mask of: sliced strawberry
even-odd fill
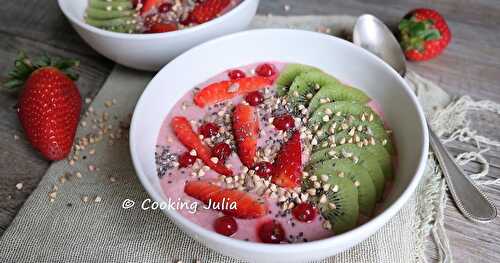
[[[186,148],[190,151],[194,149],[196,152],[196,156],[202,160],[205,164],[218,173],[223,175],[230,176],[233,174],[231,170],[225,166],[222,162],[214,163],[211,159],[212,156],[210,148],[204,144],[199,138],[198,134],[194,132],[189,121],[184,117],[174,117],[171,122],[171,126],[176,136]]]
[[[258,116],[256,111],[254,107],[248,105],[240,104],[235,107],[233,114],[232,126],[234,137],[236,142],[238,155],[241,161],[245,166],[249,167],[253,167],[255,163],[255,158],[257,150],[257,143],[259,131],[259,125]]]
[[[265,77],[254,76],[252,77],[248,77],[242,78],[235,80],[227,80],[213,83],[201,89],[194,97],[194,103],[198,106],[203,108],[207,105],[213,104],[234,98],[234,97],[256,91],[266,87],[272,85],[273,80]]]
[[[302,164],[301,155],[302,155],[301,148],[300,133],[296,130],[291,137],[282,147],[276,158],[274,165],[272,178],[272,182],[282,187],[287,188],[293,188],[299,186],[301,179],[301,168]]]
[[[186,184],[184,190],[186,194],[201,201],[206,204],[222,203],[224,201],[227,205],[232,202],[236,202],[236,209],[224,209],[227,207],[221,206],[220,210],[226,215],[244,219],[257,218],[264,216],[267,210],[267,206],[245,192],[237,190],[226,189],[205,181],[191,181]]]
[[[151,25],[150,29],[146,32],[149,33],[163,33],[168,32],[175,31],[178,29],[176,24],[174,23],[154,23],[156,24]]]
[[[142,3],[142,7],[140,11],[141,15],[149,11],[156,6],[159,1],[160,0],[143,0]]]
[[[202,2],[197,4],[196,4],[189,17],[192,22],[200,24],[204,23],[213,19],[220,15],[223,10],[228,7],[231,1],[229,0],[206,0]]]

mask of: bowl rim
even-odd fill
[[[422,108],[418,102],[417,98],[407,83],[392,67],[372,53],[345,40],[337,37],[312,31],[293,29],[281,29],[271,28],[269,29],[254,29],[231,34],[216,38],[196,46],[183,53],[161,69],[148,84],[141,95],[136,105],[131,121],[129,138],[131,155],[134,168],[142,185],[154,201],[163,201],[160,195],[153,190],[152,186],[142,171],[138,155],[134,150],[137,144],[135,132],[138,128],[136,110],[145,106],[145,95],[149,86],[162,74],[168,69],[168,65],[189,55],[190,51],[201,49],[208,45],[215,45],[219,42],[230,41],[234,38],[249,36],[255,34],[268,32],[277,35],[281,33],[297,32],[303,34],[309,34],[317,38],[335,42],[340,45],[348,45],[374,60],[396,77],[396,80],[406,94],[411,100],[420,120],[419,124],[421,131],[423,144],[422,151],[418,158],[418,165],[407,187],[397,199],[381,213],[372,218],[367,222],[347,232],[322,239],[302,243],[282,244],[270,244],[246,241],[224,236],[203,227],[187,219],[175,210],[161,210],[177,225],[182,225],[181,230],[186,232],[182,227],[189,229],[198,236],[245,251],[250,251],[276,254],[288,252],[292,249],[299,249],[310,251],[325,249],[334,245],[348,244],[357,236],[369,237],[384,225],[410,200],[411,196],[415,191],[423,175],[428,154],[429,140],[426,119]],[[365,236],[366,232],[371,234]]]
[[[225,20],[235,16],[240,12],[245,9],[255,1],[259,2],[259,0],[243,0],[236,6],[227,12],[220,16],[207,22],[191,27],[185,29],[162,33],[148,34],[135,34],[115,32],[102,29],[92,26],[84,22],[83,20],[76,17],[69,11],[67,9],[65,2],[71,0],[58,0],[58,5],[60,9],[66,17],[68,19],[73,23],[78,25],[86,30],[94,33],[100,35],[121,39],[139,40],[154,39],[162,38],[167,36],[174,37],[197,32],[224,22]]]

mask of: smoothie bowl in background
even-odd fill
[[[157,70],[183,52],[196,45],[213,38],[243,30],[249,25],[257,10],[259,0],[205,0],[201,1],[183,0],[179,1],[175,0],[58,0],[59,7],[75,29],[86,42],[98,52],[117,63],[133,68],[143,70]]]
[[[427,136],[422,111],[404,81],[389,67],[377,58],[345,41],[319,33],[291,30],[256,30],[224,37],[196,47],[168,64],[151,82],[140,99],[134,113],[131,129],[131,150],[134,164],[142,183],[155,201],[177,203],[176,209],[164,209],[165,213],[186,232],[206,245],[224,254],[256,262],[299,262],[323,258],[349,248],[370,236],[391,218],[409,198],[421,177],[427,149]],[[293,39],[307,40],[307,48]],[[265,43],[265,50],[251,43]]]

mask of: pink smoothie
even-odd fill
[[[286,233],[286,241],[290,243],[303,242],[322,239],[333,236],[333,232],[324,228],[323,223],[324,219],[318,214],[312,222],[305,223],[297,220],[289,213],[283,214],[276,197],[254,191],[248,193],[256,197],[262,196],[268,207],[268,214],[258,219],[236,219],[238,230],[232,237],[241,240],[260,242],[257,231],[259,225],[272,219],[280,222]],[[197,131],[201,123],[222,117],[230,112],[231,108],[243,100],[242,95],[222,105],[209,106],[201,108],[193,104],[193,96],[195,92],[189,91],[177,102],[163,122],[157,141],[157,159],[160,155],[165,164],[174,161],[178,155],[185,153],[186,149],[175,136],[170,126],[171,119],[175,116],[183,116],[192,121],[193,130]],[[177,203],[183,202],[189,204],[198,203],[196,213],[186,207],[177,211],[191,221],[207,229],[214,231],[213,225],[215,220],[223,215],[221,212],[210,209],[205,209],[202,203],[184,193],[185,182],[193,180],[206,180],[215,182],[220,179],[220,175],[211,170],[205,171],[201,177],[197,174],[193,174],[193,167],[177,168],[158,163],[158,172],[161,179],[161,186],[166,196]],[[273,141],[268,139],[281,136],[268,120],[272,117],[265,110],[264,106],[258,106],[261,132],[258,144],[259,149],[270,148],[273,153],[279,152],[279,144],[274,148]],[[235,176],[240,176],[242,165],[234,150],[226,162],[231,168]],[[196,86],[203,87],[208,84],[229,79],[226,71]],[[254,75],[254,70],[258,64],[251,64],[237,69],[243,70],[247,76]],[[376,112],[382,116],[381,107],[373,101],[368,104]],[[274,86],[266,89],[265,94],[266,98],[275,97]],[[278,62],[271,62],[279,73],[286,64]],[[307,153],[303,153],[303,163],[306,163],[308,158]],[[199,159],[194,166],[204,166]],[[229,129],[231,127],[223,127]]]

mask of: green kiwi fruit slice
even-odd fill
[[[339,101],[323,104],[314,111],[309,119],[308,124],[310,128],[314,126],[323,122],[328,122],[333,115],[340,116],[348,116],[350,115],[355,116],[359,115],[360,117],[364,115],[363,119],[373,122],[380,123],[383,127],[383,123],[379,116],[368,106],[356,102],[348,101]],[[328,118],[323,116],[328,115]]]
[[[310,72],[303,73],[296,77],[291,86],[288,92],[288,101],[294,106],[302,105],[306,107],[308,106],[309,102],[318,91],[324,87],[328,85],[338,85],[340,82],[333,77],[323,72],[314,71]]]
[[[323,148],[313,152],[310,158],[309,164],[313,165],[316,163],[332,159],[333,158],[349,158],[351,159],[365,169],[371,177],[373,181],[376,191],[377,202],[381,200],[383,195],[385,184],[385,177],[381,168],[376,158],[370,153],[366,151],[354,144],[343,144],[345,145],[340,145],[334,148]]]
[[[387,149],[390,154],[394,153],[394,150],[390,135],[381,123],[379,122],[365,120],[361,120],[359,116],[352,115],[348,118],[341,116],[332,115],[329,121],[321,125],[316,132],[316,139],[321,142],[325,140],[325,138],[330,137],[334,133],[337,144],[343,138],[345,138],[343,143],[359,143],[361,140],[369,142],[371,144],[376,143],[380,143]],[[327,147],[322,144],[317,144],[322,147]]]
[[[373,180],[365,169],[351,160],[349,159],[330,159],[332,160],[323,161],[312,166],[312,174],[321,177],[321,175],[334,175],[347,178],[351,180],[353,184],[357,187],[358,191],[359,209],[361,213],[367,216],[371,216],[374,212],[376,201],[376,189]]]
[[[372,154],[377,160],[387,180],[389,180],[393,178],[393,169],[392,158],[391,156],[384,147],[380,144],[377,144],[373,145],[368,145],[363,147],[364,150]]]
[[[329,85],[325,86],[318,91],[313,97],[309,103],[308,108],[309,112],[314,112],[317,108],[323,104],[336,101],[352,101],[364,104],[370,101],[370,98],[362,91],[356,88],[347,86],[341,83],[337,83],[336,85]]]
[[[136,32],[136,22],[137,10],[134,9],[131,2],[127,0],[117,0],[113,1],[101,0],[90,0],[86,12],[85,20],[87,24],[103,29],[116,32],[131,33]]]
[[[320,70],[314,67],[300,64],[287,64],[281,72],[276,82],[277,86],[277,95],[282,96],[286,95],[289,89],[296,77],[303,73],[315,71],[320,72]]]
[[[328,180],[324,183],[330,185],[329,190],[323,192],[327,199],[327,202],[320,203],[318,195],[316,195],[315,202],[322,216],[329,221],[335,234],[341,234],[350,230],[357,226],[359,215],[359,211],[358,190],[354,185],[351,180],[333,175],[328,175]],[[305,179],[304,183],[306,188],[310,187],[311,182]]]

